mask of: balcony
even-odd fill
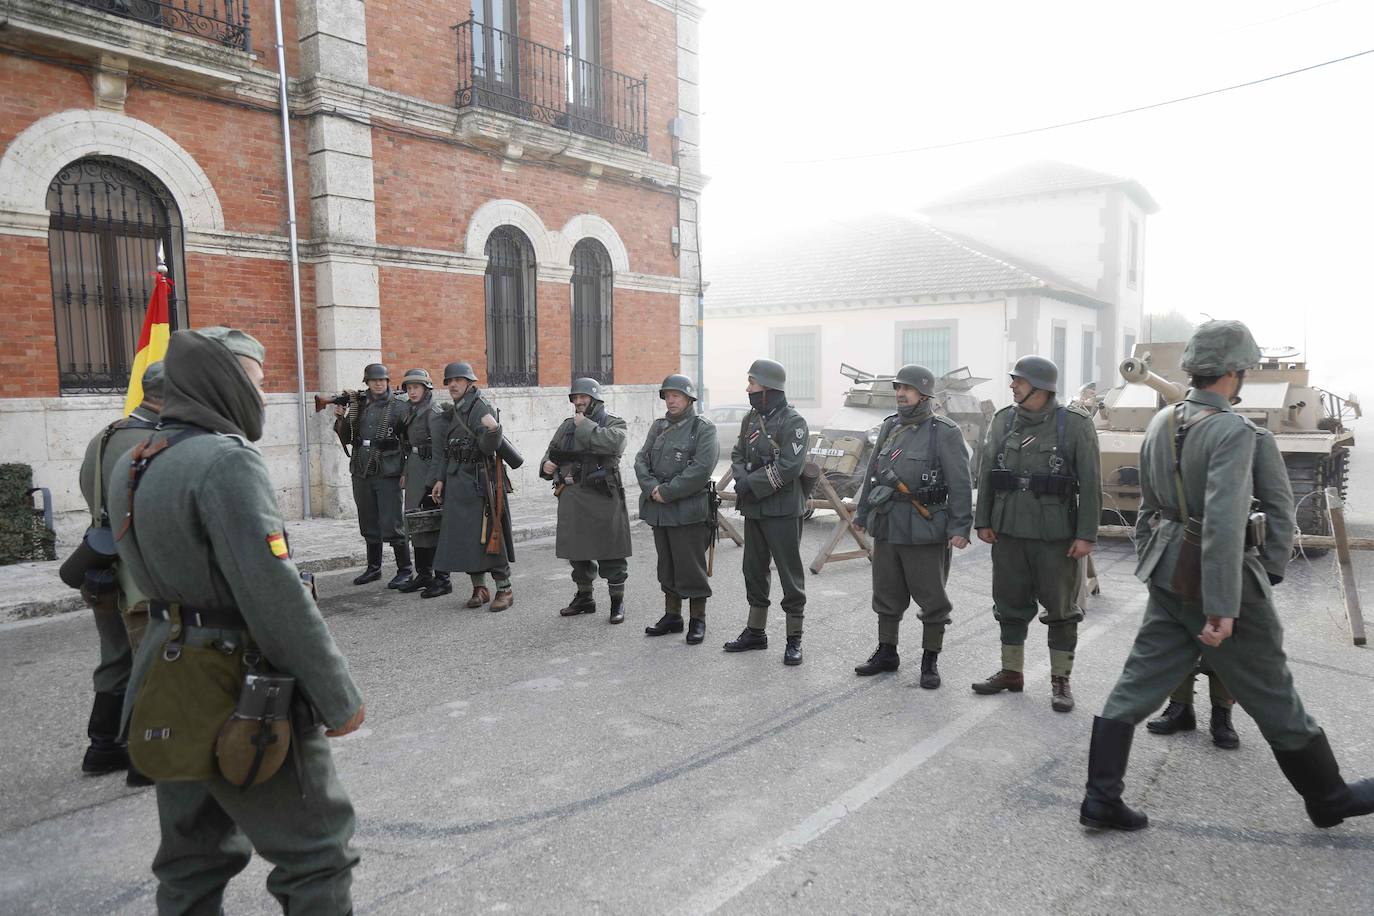
[[[575,57],[568,51],[547,47],[470,19],[457,25],[459,82],[455,105],[461,109],[475,106],[647,152],[647,78],[637,79]]]
[[[250,13],[248,0],[66,0],[67,3],[96,10],[168,30],[200,37],[231,48],[251,53]]]

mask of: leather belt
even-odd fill
[[[204,609],[183,606],[179,607],[182,625],[213,629],[248,630],[246,622],[238,610]],[[171,617],[169,603],[154,600],[149,602],[149,618],[170,621]]]

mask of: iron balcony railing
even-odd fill
[[[71,3],[178,32],[194,35],[246,52],[252,52],[251,39],[249,0],[65,0]]]
[[[469,19],[454,27],[458,38],[459,86],[455,96],[458,108],[477,106],[642,150],[647,150],[647,78],[636,79],[574,56],[570,51],[551,48]]]

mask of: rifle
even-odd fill
[[[896,473],[889,468],[884,470],[880,475],[881,482],[907,497],[922,518],[928,520],[932,517],[930,510],[919,500],[914,495],[904,482],[899,479]]]
[[[483,525],[480,538],[488,555],[499,555],[503,549],[503,536],[502,521],[506,488],[505,469],[503,461],[497,456],[489,456],[483,460],[482,484],[485,492],[486,507],[483,518]]]
[[[719,517],[719,510],[722,500],[716,489],[715,480],[709,480],[707,486],[709,512],[708,519],[711,529],[711,540],[708,552],[707,573],[708,578],[712,578],[716,545],[720,538]]]
[[[351,457],[350,447],[353,443],[363,393],[358,390],[346,390],[332,397],[315,394],[314,399],[315,412],[320,412],[332,405],[345,407],[347,411],[346,416],[342,418],[345,422],[343,430],[336,419],[334,427],[346,456]]]

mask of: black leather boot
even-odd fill
[[[623,622],[625,618],[624,609],[624,600],[623,595],[611,596],[611,602],[609,620],[609,624],[619,624]]]
[[[359,586],[380,580],[381,575],[382,547],[380,543],[367,543],[367,565],[364,571],[352,581],[352,585]]]
[[[397,569],[395,576],[388,582],[387,589],[398,589],[410,582],[414,574],[408,542],[401,541],[392,544],[392,547]]]
[[[403,593],[412,593],[426,588],[433,582],[434,576],[432,566],[435,552],[434,548],[416,547],[414,551],[417,574],[408,582],[396,588]]]
[[[657,623],[645,627],[645,635],[650,636],[658,636],[673,633],[683,632],[684,626],[683,619],[680,614],[674,615],[666,612]]]
[[[1196,729],[1196,718],[1192,705],[1170,700],[1159,717],[1147,721],[1146,726],[1147,730],[1154,734],[1167,735],[1182,731],[1191,731]]]
[[[746,626],[735,640],[726,643],[723,647],[726,652],[737,652],[766,649],[768,645],[767,634],[761,629],[756,629]]]
[[[559,615],[565,617],[573,617],[584,613],[591,614],[596,612],[596,603],[591,592],[582,592],[578,591],[566,607],[559,610]]]
[[[900,660],[896,647],[892,644],[880,642],[876,649],[865,663],[855,666],[854,670],[857,675],[866,677],[871,676],[884,672],[898,671]]]
[[[1211,712],[1210,729],[1213,744],[1219,748],[1228,749],[1237,749],[1240,743],[1239,738],[1232,725],[1231,707],[1214,705]]]
[[[82,762],[82,772],[93,775],[101,775],[129,768],[129,761],[125,744],[119,740],[124,695],[120,693],[98,693],[94,695],[93,703],[88,723],[88,737],[90,741]]]
[[[788,636],[786,640],[786,645],[783,658],[783,664],[790,666],[796,666],[802,664],[803,658],[801,643],[801,636]]]
[[[446,571],[434,571],[432,582],[424,588],[421,594],[422,599],[429,599],[449,594],[452,592],[450,573]]]
[[[704,641],[706,629],[705,620],[702,618],[693,618],[689,621],[685,641],[688,644],[699,644]]]
[[[1302,749],[1295,751],[1272,750],[1285,776],[1305,801],[1307,812],[1313,824],[1320,828],[1329,828],[1340,824],[1346,818],[1374,814],[1374,779],[1364,779],[1354,783],[1345,783],[1325,735],[1322,731]]]
[[[942,683],[938,668],[938,651],[924,650],[922,656],[919,685],[925,689],[938,689]]]
[[[1099,717],[1094,718],[1088,766],[1088,777],[1085,796],[1080,808],[1080,823],[1091,828],[1133,831],[1148,827],[1148,816],[1128,807],[1121,799],[1134,729],[1130,723]]]

